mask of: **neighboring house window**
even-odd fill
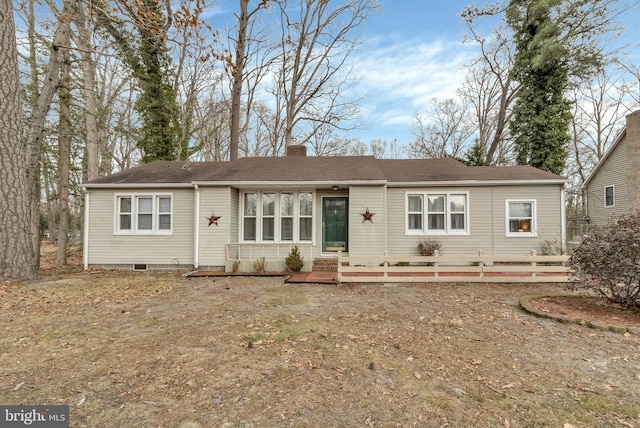
[[[536,236],[536,206],[535,201],[529,200],[508,200],[506,203],[507,229],[507,236]]]
[[[115,234],[164,234],[171,233],[172,229],[172,195],[160,195],[146,194],[144,195],[116,195],[116,208],[117,206]]]
[[[615,195],[614,186],[606,186],[604,189],[605,203],[605,207],[611,207],[615,206]]]
[[[427,192],[421,192],[419,193],[407,193],[406,202],[406,230],[407,234],[464,234],[468,233],[468,193],[437,193],[431,194]]]
[[[243,197],[243,205],[242,209],[243,217],[243,227],[242,236],[244,241],[265,242],[303,242],[312,240],[313,233],[313,192],[302,192],[286,191],[284,192],[244,192]]]

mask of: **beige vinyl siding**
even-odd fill
[[[96,266],[146,264],[151,265],[184,266],[193,265],[194,231],[194,189],[151,189],[104,189],[91,189],[88,228],[88,266]],[[116,194],[172,194],[172,235],[118,235],[114,233],[114,225],[116,213]]]
[[[229,239],[234,224],[237,224],[237,210],[232,212],[230,205],[231,189],[228,187],[204,187],[200,186],[200,217],[198,218],[199,224],[199,266],[221,268],[225,266],[226,258],[226,245]],[[208,217],[210,217],[214,211],[216,216],[220,217],[216,224],[209,225]]]
[[[381,186],[351,186],[349,194],[349,253],[353,255],[362,256],[384,256],[385,248],[385,187]],[[368,221],[363,221],[363,217],[361,214],[365,212],[367,208],[373,213],[372,222]]]
[[[609,156],[596,173],[590,180],[587,191],[587,213],[590,218],[590,224],[594,225],[605,226],[611,217],[628,214],[630,206],[628,181],[629,171],[629,166],[627,150],[627,143],[625,139],[615,146]],[[605,207],[604,187],[614,185],[615,205],[612,207]]]
[[[533,250],[540,252],[540,243],[544,240],[556,241],[560,242],[562,238],[562,218],[561,185],[548,185],[546,186],[501,186],[493,188],[494,214],[493,220],[494,236],[493,249],[490,255],[528,255]],[[507,236],[506,229],[507,222],[505,200],[535,200],[536,213],[535,236]]]
[[[229,191],[230,217],[229,215],[229,231],[228,242],[233,243],[239,242],[239,220],[241,216],[239,204],[239,197],[240,193],[238,189],[230,188]]]
[[[405,199],[408,188],[388,188],[387,207],[388,248],[390,256],[419,256],[417,247],[419,239],[434,239],[442,243],[443,255],[477,255],[480,250],[486,255],[529,254],[531,250],[539,251],[540,239],[561,239],[561,185],[531,186],[521,186],[472,187],[468,188],[411,188],[410,192],[447,193],[468,193],[467,207],[468,223],[468,234],[411,235],[406,233],[406,224]],[[536,200],[538,237],[507,237],[505,205],[507,199]]]

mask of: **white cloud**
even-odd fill
[[[372,125],[366,134],[376,134],[371,137],[378,139],[378,135],[393,132],[403,139],[409,138],[413,126],[415,113],[423,111],[433,98],[455,98],[457,89],[461,86],[466,72],[461,68],[477,54],[475,47],[451,40],[440,39],[430,40],[419,39],[401,40],[392,37],[378,38],[368,41],[360,52],[352,57],[354,64],[354,74],[359,77],[358,92],[366,95],[362,103],[365,109],[368,122]]]

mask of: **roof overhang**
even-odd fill
[[[526,185],[564,185],[570,181],[567,179],[564,178],[560,179],[548,179],[508,180],[467,180],[445,181],[402,182],[392,182],[388,183],[388,187],[468,187],[491,186],[503,186]]]
[[[245,189],[248,188],[272,189],[293,188],[307,189],[326,188],[330,188],[337,186],[344,188],[351,186],[382,186],[389,183],[385,180],[327,180],[323,181],[194,181],[192,185],[204,186],[226,186]]]
[[[81,186],[87,189],[114,189],[137,188],[143,188],[147,189],[156,188],[192,188],[195,186],[191,183],[88,183]]]

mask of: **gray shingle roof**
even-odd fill
[[[94,185],[170,184],[211,183],[221,182],[230,183],[253,182],[377,182],[384,181],[391,183],[475,181],[515,181],[526,180],[563,182],[563,177],[528,166],[496,167],[474,167],[468,166],[451,158],[435,159],[377,159],[369,156],[347,157],[310,157],[284,157],[242,158],[235,161],[223,162],[181,162],[159,161],[144,165],[90,181],[86,184],[90,187]]]

